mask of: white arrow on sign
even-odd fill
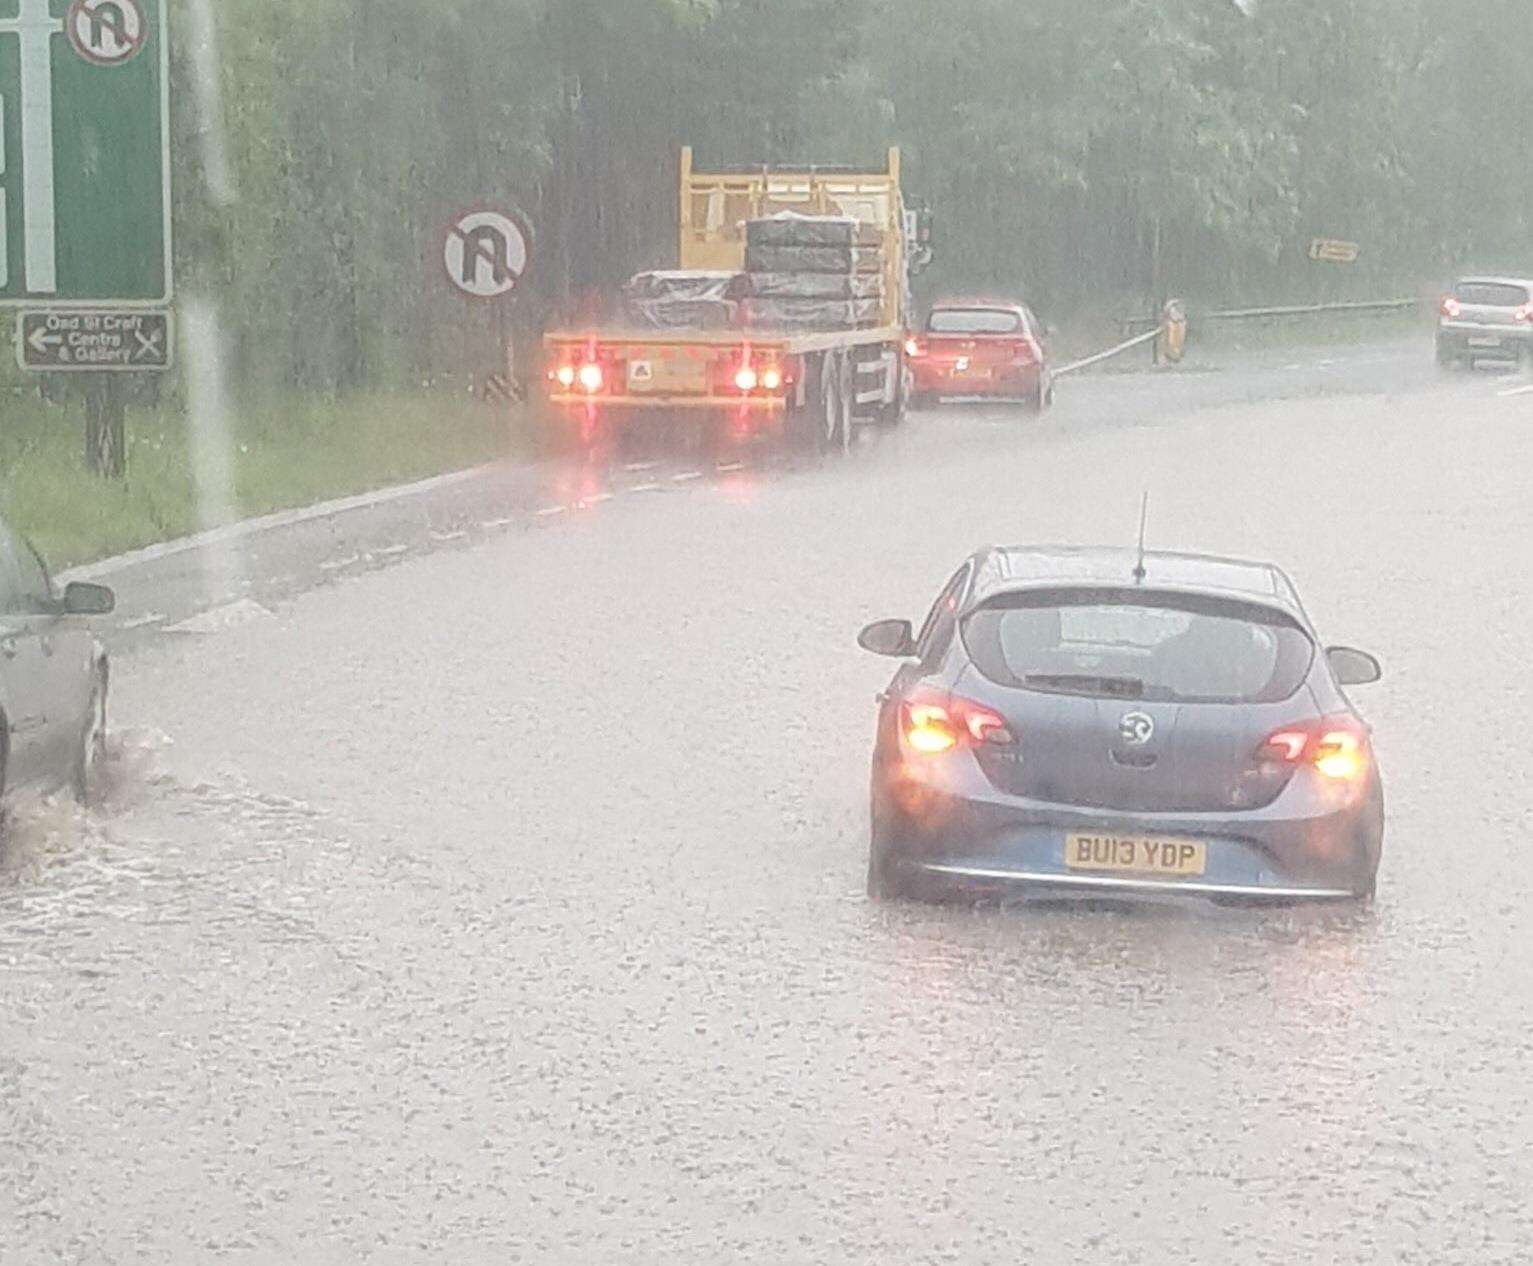
[[[53,294],[57,292],[53,130],[52,37],[63,29],[63,23],[50,15],[49,0],[21,0],[17,18],[0,20],[0,34],[17,34],[20,42],[20,95],[23,179],[25,287],[32,294]],[[0,173],[4,173],[3,135],[0,135]],[[3,235],[0,235],[0,256],[3,252]]]
[[[39,355],[46,356],[50,347],[59,346],[64,342],[63,336],[59,334],[51,334],[47,332],[45,327],[39,326],[29,336],[27,341]]]

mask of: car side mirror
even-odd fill
[[[859,646],[872,653],[882,656],[898,658],[908,658],[917,654],[912,626],[909,620],[885,620],[870,625],[863,629],[858,638]]]
[[[1343,686],[1366,685],[1378,682],[1383,676],[1381,663],[1373,656],[1362,651],[1347,647],[1331,647],[1325,652],[1332,672],[1338,683]]]
[[[66,587],[62,601],[63,613],[67,615],[109,615],[115,608],[115,595],[112,589],[101,585],[74,581]]]

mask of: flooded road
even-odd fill
[[[1422,377],[1368,393],[1117,412],[1086,388],[1043,422],[955,407],[916,421],[847,462],[669,486],[295,594],[213,632],[147,638],[116,664],[114,789],[100,814],[22,805],[0,883],[0,1260],[25,1263],[344,1262],[1521,1262],[1533,1241],[1533,1047],[1527,730],[1533,396],[1501,395],[1490,376]],[[988,541],[1131,542],[1148,488],[1151,544],[1270,557],[1291,569],[1324,635],[1377,652],[1388,675],[1357,699],[1377,729],[1390,826],[1376,907],[1248,912],[1119,907],[983,909],[872,905],[863,897],[873,696],[890,674],[853,642],[868,619],[919,615],[964,553]]]

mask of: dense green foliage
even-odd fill
[[[675,149],[690,142],[703,162],[876,161],[891,142],[906,150],[908,191],[937,212],[941,250],[927,288],[1023,289],[1061,318],[1148,302],[1155,292],[1247,301],[1408,290],[1462,266],[1533,269],[1533,6],[1525,0],[1245,0],[851,0],[218,0],[222,100],[236,199],[220,208],[206,194],[187,20],[178,24],[178,238],[183,291],[214,292],[230,322],[241,383],[307,388],[389,386],[493,366],[501,319],[529,334],[550,311],[589,312],[632,270],[673,262]],[[505,316],[458,301],[440,279],[438,232],[455,209],[486,201],[519,205],[538,231],[535,283]],[[1366,253],[1352,270],[1310,263],[1303,250],[1315,234],[1357,239]]]

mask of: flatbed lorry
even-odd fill
[[[630,323],[587,329],[554,329],[544,336],[547,398],[556,424],[582,435],[598,423],[612,431],[657,416],[691,415],[718,434],[775,430],[802,444],[824,450],[848,447],[858,425],[899,423],[911,396],[906,347],[910,315],[910,277],[929,259],[927,217],[907,209],[900,187],[900,151],[891,149],[883,172],[821,167],[698,171],[685,147],[680,156],[678,273],[644,277],[729,277],[745,269],[747,224],[776,216],[856,220],[863,240],[877,243],[878,309],[868,328],[774,329],[767,325],[733,324],[725,328],[656,328]]]

